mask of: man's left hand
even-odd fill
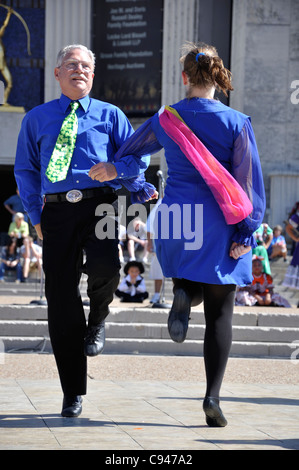
[[[100,162],[92,167],[89,172],[89,176],[94,180],[97,180],[101,182],[109,181],[114,179],[118,177],[117,172],[115,167],[112,163],[108,163]]]

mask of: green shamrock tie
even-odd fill
[[[76,141],[78,128],[78,119],[76,113],[76,111],[79,106],[79,102],[71,102],[71,106],[72,110],[68,116],[64,120],[51,157],[46,171],[46,175],[51,182],[57,182],[65,179],[69,168]]]

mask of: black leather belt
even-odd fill
[[[67,192],[60,193],[54,194],[46,194],[44,200],[46,202],[65,202],[76,203],[84,199],[91,198],[99,196],[106,194],[114,194],[115,190],[110,187],[101,187],[99,188],[82,189],[80,190],[74,189]]]

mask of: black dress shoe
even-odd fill
[[[103,322],[96,326],[88,326],[86,336],[84,342],[84,351],[86,356],[96,356],[102,352],[104,348],[105,342],[105,323]]]
[[[203,409],[206,415],[206,423],[211,427],[224,427],[227,425],[227,421],[225,418],[219,405],[219,399],[211,397],[206,397],[204,400],[203,405]]]
[[[82,397],[80,396],[69,396],[65,395],[63,401],[62,410],[61,415],[64,417],[77,417],[81,414],[82,410]]]
[[[179,288],[175,290],[173,302],[172,307],[169,314],[168,321],[168,329],[171,339],[176,342],[181,343],[185,340],[187,334],[188,326],[190,315],[191,303],[191,299],[184,289]]]

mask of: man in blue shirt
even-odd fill
[[[19,212],[24,213],[24,210],[23,204],[19,195],[19,191],[17,187],[16,190],[16,194],[15,194],[11,196],[3,202],[5,208],[12,216],[12,221],[13,219],[15,214]],[[24,220],[27,221],[26,215],[24,214]]]
[[[64,394],[62,416],[79,416],[82,410],[82,395],[86,394],[86,379],[87,373],[86,356],[93,356],[102,352],[105,340],[104,321],[109,312],[109,306],[119,282],[118,236],[101,239],[96,238],[95,227],[100,218],[95,216],[96,208],[101,204],[112,204],[117,198],[115,191],[120,188],[122,180],[136,177],[145,171],[149,163],[149,157],[138,158],[133,156],[125,157],[117,162],[113,161],[115,154],[124,141],[133,133],[132,127],[124,114],[117,107],[88,97],[93,83],[95,61],[93,53],[80,44],[65,47],[58,55],[54,78],[59,82],[62,93],[60,98],[31,109],[24,118],[19,136],[15,164],[15,175],[24,207],[43,242],[43,263],[45,274],[45,289],[48,305],[49,332]],[[78,130],[76,142],[70,165],[65,179],[54,183],[47,178],[46,172],[62,123],[71,110],[71,101],[79,101],[79,107],[76,112],[78,120]],[[90,300],[90,309],[87,331],[83,307],[78,287],[82,267],[83,251],[86,257],[84,269],[88,276],[88,293]]]

